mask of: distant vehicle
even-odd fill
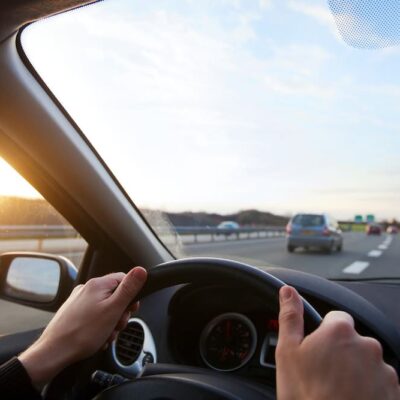
[[[343,234],[336,220],[326,214],[297,214],[291,219],[286,228],[287,236],[287,250],[292,253],[296,248],[301,247],[307,250],[310,248],[318,248],[324,250],[329,253],[333,252],[334,250],[341,251],[343,246]]]
[[[219,229],[228,229],[235,230],[240,228],[239,224],[233,221],[223,221],[216,227]]]
[[[389,225],[386,230],[387,233],[390,234],[396,234],[398,233],[398,229],[397,227],[393,225]]]
[[[237,222],[233,221],[222,221],[217,227],[217,229],[221,230],[221,234],[226,236],[226,237],[230,235],[235,233],[240,227],[240,226]]]
[[[366,231],[367,235],[381,235],[382,231],[382,227],[378,224],[368,224],[366,227]]]

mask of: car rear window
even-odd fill
[[[293,219],[293,223],[304,227],[308,226],[320,226],[324,224],[324,219],[322,215],[298,215]]]

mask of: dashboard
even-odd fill
[[[204,284],[194,284],[180,285],[161,290],[145,298],[142,302],[140,312],[134,318],[143,326],[146,333],[145,338],[151,335],[150,340],[145,340],[135,374],[141,374],[144,369],[146,360],[154,361],[160,365],[188,366],[226,374],[259,382],[273,388],[275,384],[275,352],[279,326],[277,313],[269,304],[249,289],[221,284],[216,285]],[[399,330],[393,323],[394,301],[399,295],[399,285],[352,282],[337,283],[299,272],[279,269],[273,270],[274,274],[296,288],[316,309],[323,316],[330,311],[339,309],[351,313],[355,321],[355,327],[361,335],[374,337],[382,343],[384,359],[399,371]],[[110,371],[127,375],[112,359]]]
[[[196,287],[192,285],[188,285],[176,293],[171,301],[169,309],[170,321],[168,332],[168,336],[172,354],[178,363],[254,377],[268,377],[274,380],[275,372],[275,351],[277,340],[278,326],[277,315],[256,296],[239,288],[218,286]]]

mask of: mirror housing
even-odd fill
[[[0,298],[4,300],[47,311],[55,312],[68,297],[73,289],[78,271],[71,261],[64,257],[50,254],[31,252],[8,252],[0,255]]]

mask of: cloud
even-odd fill
[[[331,33],[338,39],[342,40],[337,28],[334,18],[327,4],[323,5],[317,4],[309,0],[305,2],[300,0],[289,0],[287,4],[291,10],[312,18],[317,22],[322,25],[328,28]]]
[[[304,43],[296,43],[283,46],[272,43],[270,46],[271,52],[271,56],[265,61],[268,65],[286,73],[289,72],[291,76],[294,73],[304,75],[309,77],[317,74],[319,70],[325,66],[327,62],[331,61],[334,58],[333,54],[324,48],[317,45],[312,45]]]
[[[334,86],[323,85],[319,85],[314,83],[310,83],[303,80],[297,78],[287,79],[283,79],[275,77],[266,76],[264,79],[264,83],[267,88],[280,94],[285,95],[295,95],[304,98],[308,97],[331,98],[335,96],[336,92]]]
[[[337,91],[336,86],[322,78],[320,73],[326,66],[330,62],[334,59],[333,55],[325,49],[316,45],[300,44],[294,44],[283,46],[271,44],[271,56],[264,63],[265,70],[263,76],[263,81],[268,89],[287,96],[296,95],[296,96],[329,98],[335,96]]]
[[[313,4],[309,1],[305,2],[297,0],[289,0],[287,4],[290,9],[292,10],[313,18],[318,22],[323,25],[330,27],[334,26],[334,19],[327,5],[323,6],[318,4]]]
[[[272,4],[272,0],[259,0],[259,5],[262,10],[268,9],[271,8]]]

